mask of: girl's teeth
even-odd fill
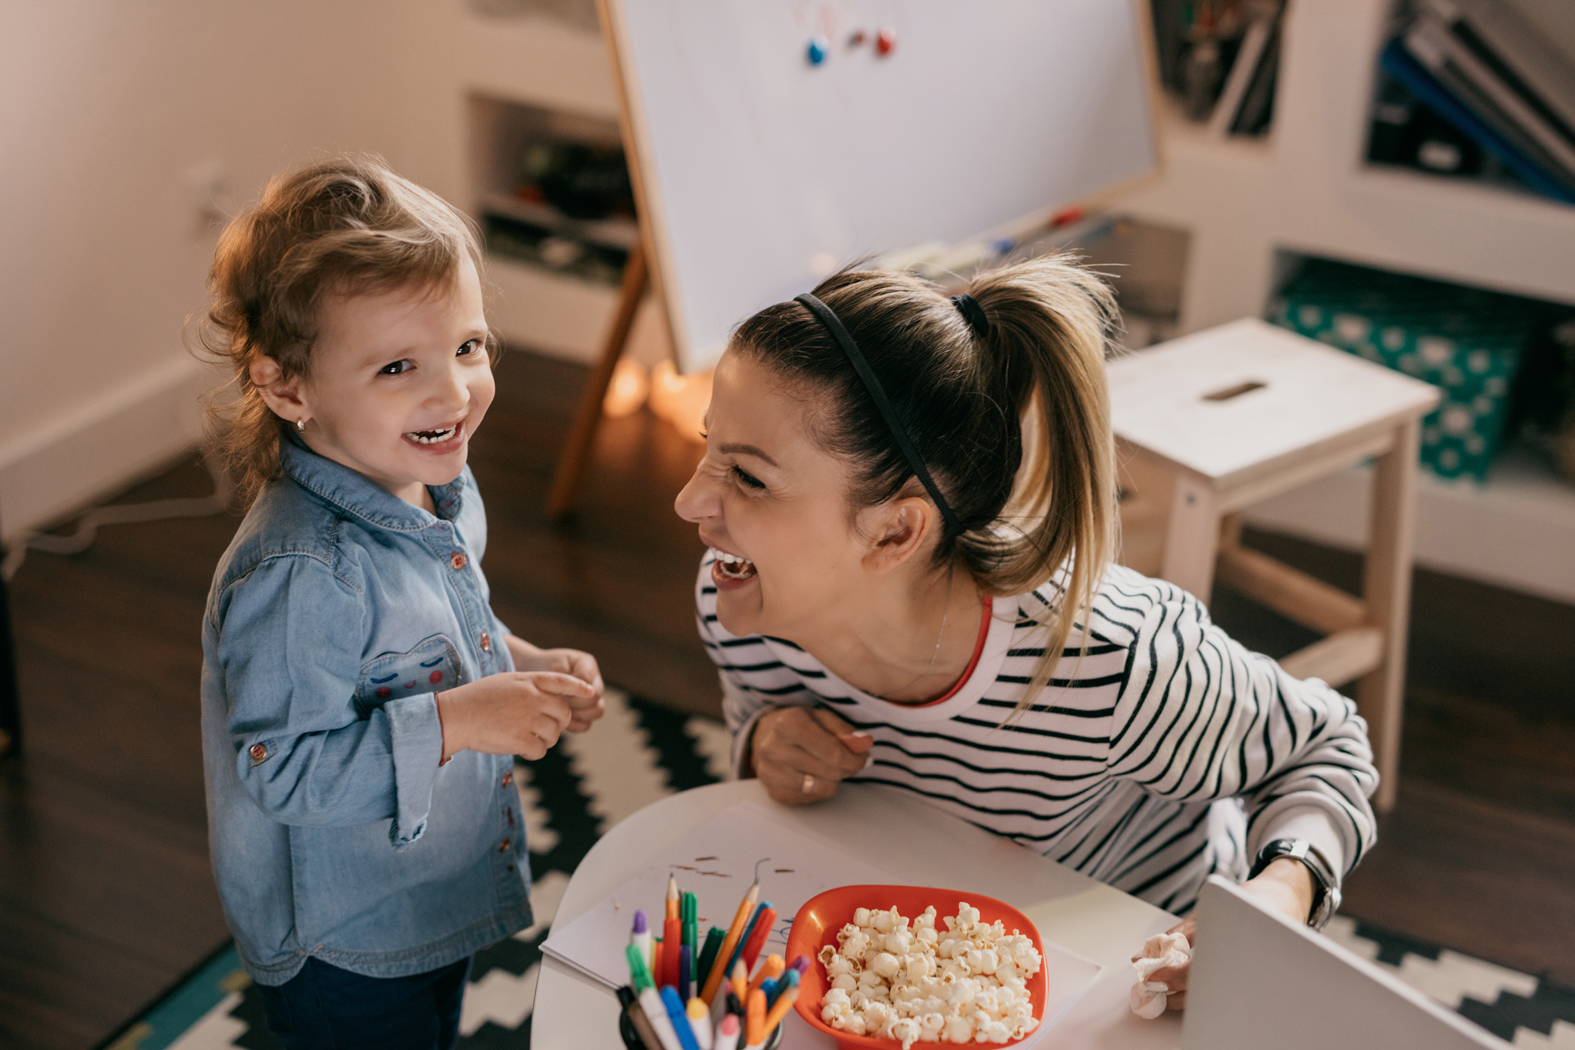
[[[410,432],[408,436],[417,443],[428,444],[438,443],[450,439],[455,433],[457,428],[452,426],[441,430]]]

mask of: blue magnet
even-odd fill
[[[814,36],[808,44],[807,53],[808,61],[813,65],[819,65],[823,63],[829,54],[830,44],[825,36]]]

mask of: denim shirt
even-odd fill
[[[295,975],[310,956],[369,977],[407,976],[445,966],[532,923],[524,823],[512,777],[512,758],[462,751],[440,768],[442,741],[435,692],[513,668],[479,563],[487,540],[484,508],[469,468],[449,486],[431,487],[436,516],[402,500],[346,467],[312,453],[291,436],[280,443],[284,476],[266,485],[217,567],[203,622],[202,725],[212,859],[220,895],[243,962],[257,983],[278,986]]]

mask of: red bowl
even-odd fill
[[[884,910],[896,906],[900,914],[912,920],[930,906],[937,908],[937,931],[945,932],[943,918],[956,915],[963,901],[980,911],[980,921],[987,924],[1000,920],[1008,931],[1015,930],[1029,937],[1042,957],[1045,949],[1037,929],[1025,915],[1005,902],[976,893],[932,887],[899,885],[850,885],[830,889],[810,899],[798,910],[789,934],[784,957],[790,961],[802,954],[810,957],[811,965],[801,978],[795,1008],[810,1025],[832,1037],[840,1049],[889,1050],[902,1046],[897,1040],[854,1035],[831,1027],[821,1019],[821,1000],[829,984],[818,956],[823,945],[837,946],[836,933],[851,920],[857,907]],[[1035,1019],[1042,1023],[1047,1002],[1044,965],[1027,983]],[[914,1050],[946,1050],[955,1045],[923,1041],[912,1044]],[[1008,1046],[1021,1041],[1016,1039],[989,1046]],[[1024,1038],[1037,1034],[1037,1027]]]

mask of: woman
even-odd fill
[[[843,781],[890,784],[1167,910],[1186,915],[1208,873],[1226,874],[1294,920],[1321,926],[1338,902],[1338,883],[1376,839],[1368,797],[1378,782],[1363,724],[1350,701],[1317,680],[1302,682],[1226,637],[1191,595],[1111,563],[1116,523],[1115,465],[1103,368],[1112,297],[1100,279],[1062,259],[1043,259],[987,273],[950,301],[930,283],[903,272],[841,272],[798,300],[765,309],[740,326],[716,370],[703,460],[675,504],[709,547],[697,586],[701,636],[719,669],[738,774],[757,776],[773,799],[792,805],[831,797]],[[1153,974],[1170,987],[1169,1007],[1184,1006],[1185,968]]]

